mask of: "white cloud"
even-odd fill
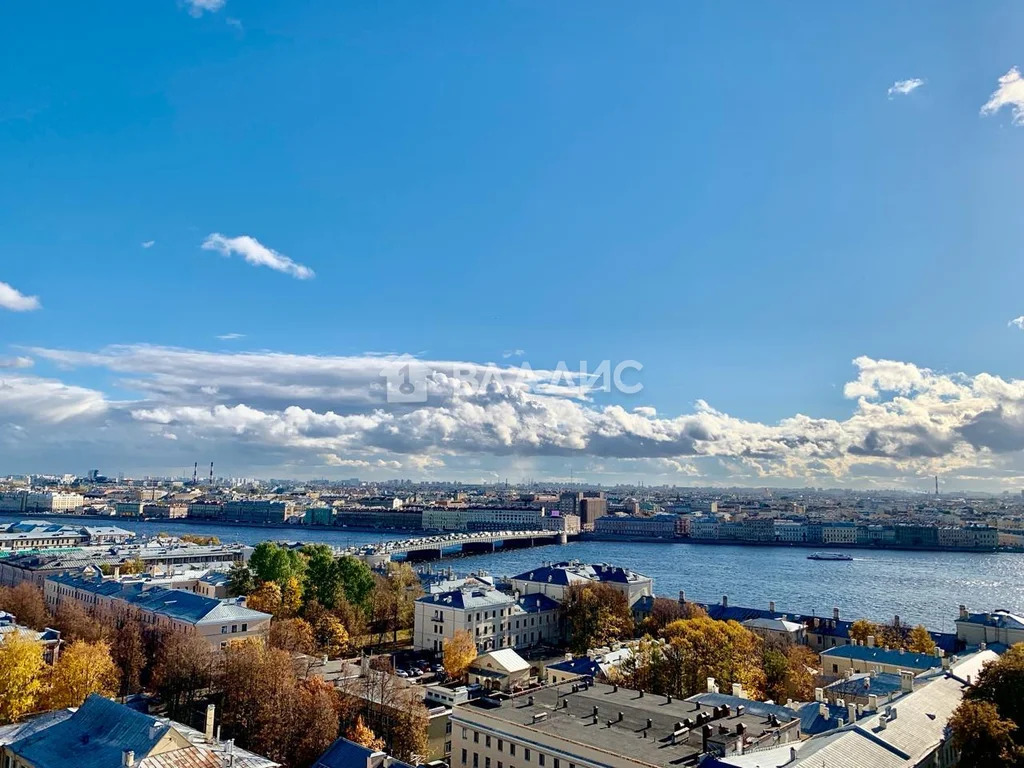
[[[141,248],[148,249],[154,246],[156,241],[154,240],[149,240],[141,242]]]
[[[1010,327],[1015,327],[1021,330],[1024,330],[1024,315],[1022,315],[1009,321],[1007,325]]]
[[[31,357],[23,356],[17,356],[10,358],[0,358],[0,369],[21,369],[30,368],[34,365],[34,361]]]
[[[190,466],[197,446],[242,473],[284,476],[322,476],[324,464],[370,476],[475,477],[491,476],[548,477],[564,474],[567,460],[603,479],[683,475],[703,483],[915,486],[921,477],[937,474],[988,487],[1024,486],[1024,382],[986,374],[943,373],[905,362],[860,357],[854,360],[855,374],[843,389],[851,408],[843,418],[818,418],[798,413],[773,422],[752,421],[729,415],[701,400],[685,412],[669,416],[641,403],[626,407],[552,394],[542,385],[551,371],[498,379],[485,389],[468,385],[466,373],[478,379],[519,369],[454,361],[419,361],[435,372],[427,383],[427,402],[389,405],[380,376],[382,356],[326,356],[263,352],[219,352],[137,345],[89,351],[30,349],[25,352],[56,365],[70,378],[78,367],[106,370],[119,390],[136,393],[132,400],[115,400],[98,391],[51,379],[0,373],[0,423],[31,425],[32,445],[0,435],[0,465],[40,456],[50,467],[57,455],[76,461],[84,452],[124,469],[151,468],[156,474]]]
[[[230,238],[218,233],[211,233],[201,245],[204,250],[215,251],[226,257],[236,254],[241,255],[247,263],[257,266],[263,266],[292,276],[298,279],[309,279],[315,276],[313,270],[265,246],[254,238],[246,235]]]
[[[1018,68],[1014,66],[1005,74],[999,78],[997,88],[980,110],[980,115],[985,116],[995,114],[1005,106],[1011,106],[1012,121],[1014,125],[1024,125],[1024,81]]]
[[[216,336],[217,339],[225,341],[230,341],[245,338],[245,334],[230,332],[232,333],[227,333]]]
[[[0,307],[8,310],[17,312],[37,310],[41,308],[41,304],[37,296],[26,296],[7,283],[0,282]]]
[[[502,357],[506,359],[514,357],[522,357],[526,352],[522,349],[514,349],[512,350],[506,350],[502,353]]]
[[[226,0],[185,0],[190,15],[197,17],[201,16],[205,12],[209,12],[214,13],[222,9],[226,3]]]
[[[893,85],[888,88],[887,95],[891,98],[898,95],[906,95],[925,84],[924,79],[914,78],[902,80],[896,81]]]

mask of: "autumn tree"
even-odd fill
[[[66,642],[77,640],[84,640],[88,642],[94,642],[104,639],[106,635],[105,627],[85,610],[77,601],[66,600],[59,605],[53,617],[53,626],[61,632],[61,639]]]
[[[221,543],[219,538],[216,536],[210,536],[188,533],[187,533],[180,536],[181,542],[190,543],[202,546],[207,546],[218,545]]]
[[[573,584],[567,589],[561,608],[562,618],[568,631],[570,647],[574,653],[585,653],[588,649],[631,637],[634,629],[633,617],[627,600],[624,594],[610,585],[599,583]]]
[[[819,656],[807,646],[800,644],[792,644],[786,652],[788,665],[786,687],[786,698],[796,701],[809,701],[813,699],[819,673]]]
[[[44,665],[43,647],[41,643],[27,638],[20,632],[6,633],[0,645],[0,724],[15,722],[25,715],[35,710],[42,687],[42,677]]]
[[[0,587],[0,611],[5,611],[13,615],[19,624],[40,631],[46,628],[49,618],[42,590],[30,582],[24,581],[13,587]]]
[[[80,706],[88,695],[94,693],[107,697],[113,696],[118,689],[119,673],[110,653],[109,645],[103,641],[93,642],[79,640],[72,643],[63,650],[53,668],[46,697],[47,708],[56,709]]]
[[[339,732],[340,698],[334,686],[318,677],[311,677],[298,684],[295,710],[302,715],[301,727],[295,729],[294,735],[295,739],[290,751],[288,766],[311,766],[319,756],[324,753],[337,737]]]
[[[394,716],[390,740],[390,750],[392,755],[405,762],[416,765],[422,763],[429,749],[428,731],[429,723],[429,714],[421,700],[410,700],[403,706],[398,707]]]
[[[327,656],[335,658],[344,655],[349,648],[349,636],[344,626],[338,618],[332,614],[325,612],[312,627],[314,640],[316,649]]]
[[[936,645],[929,631],[922,625],[918,625],[911,629],[907,637],[907,650],[914,653],[927,654],[933,654],[936,649]]]
[[[346,734],[346,738],[364,747],[373,751],[382,751],[386,746],[384,740],[377,737],[371,729],[364,722],[362,716],[358,716],[355,722]]]
[[[279,615],[286,618],[296,616],[302,604],[303,586],[298,577],[293,575],[287,579],[285,583],[281,588],[281,600],[280,604]]]
[[[1009,720],[1017,726],[1014,737],[1018,744],[1024,746],[1024,643],[1017,643],[998,659],[986,664],[978,676],[974,686],[966,695],[971,699],[990,702],[995,705],[1001,717]]]
[[[674,692],[677,688],[671,678],[674,665],[668,656],[673,650],[649,636],[645,636],[632,647],[632,653],[623,660],[610,674],[609,682],[616,683],[635,690],[642,690],[658,694]]]
[[[211,685],[213,673],[213,653],[207,641],[198,635],[171,631],[161,634],[156,645],[157,652],[153,670],[153,685],[167,706],[169,718],[179,720],[187,720],[192,710]]]
[[[268,641],[272,647],[292,653],[312,654],[315,649],[315,643],[313,629],[307,621],[301,618],[290,618],[288,619],[277,619],[273,621],[270,628]]]
[[[145,631],[141,623],[136,620],[125,617],[116,623],[111,642],[111,655],[120,672],[120,683],[118,693],[122,697],[139,692],[142,688],[142,675],[150,660],[144,637]]]
[[[247,608],[276,616],[282,613],[282,589],[278,583],[271,581],[261,583],[245,600]]]
[[[242,746],[278,762],[287,763],[297,734],[306,725],[300,721],[299,700],[296,670],[288,653],[270,647],[259,638],[247,638],[230,644],[224,649],[219,683],[223,696],[223,723],[225,728]]]
[[[473,635],[465,629],[458,629],[453,637],[445,642],[443,648],[443,664],[447,677],[454,679],[462,679],[469,667],[478,655],[477,647]]]
[[[849,632],[850,638],[862,644],[866,644],[868,636],[873,637],[878,641],[881,641],[881,628],[876,624],[866,619],[861,618],[856,620],[850,625]]]
[[[714,677],[723,687],[740,682],[751,698],[758,698],[764,691],[765,677],[762,665],[761,639],[735,621],[715,621],[705,616],[672,622],[665,628],[665,636],[679,663],[677,695],[690,696],[705,690],[707,678]]]
[[[707,615],[700,605],[690,602],[681,602],[669,598],[655,597],[649,614],[642,623],[642,630],[655,637],[659,636],[666,626],[673,621],[683,619],[693,618],[700,615]]]
[[[953,744],[960,754],[959,765],[965,768],[987,768],[991,766],[1024,766],[1024,754],[1013,738],[1018,726],[1013,721],[1001,717],[995,705],[989,701],[966,699],[958,705],[949,721],[949,726],[953,733]]]

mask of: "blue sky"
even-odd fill
[[[1024,331],[1007,323],[1024,314],[1017,183],[1024,170],[1024,129],[1013,122],[1024,86],[1005,76],[1024,62],[1024,9],[1017,5],[744,3],[343,3],[151,0],[139,2],[23,4],[5,8],[0,33],[0,168],[0,280],[42,307],[0,312],[7,396],[0,391],[0,471],[81,471],[100,460],[107,471],[175,473],[212,453],[237,474],[312,476],[564,477],[651,482],[921,486],[936,471],[953,487],[1016,488],[1023,480],[1024,385],[1018,382]],[[560,361],[639,360],[643,391],[564,399],[527,386],[484,403],[443,383],[421,410],[352,395],[371,383],[374,356],[391,353],[431,361],[555,366]],[[316,273],[307,280],[202,246],[212,234],[250,240]],[[289,406],[317,418],[382,413],[370,438],[366,424],[296,425]],[[524,398],[547,409],[538,428],[513,405]],[[209,370],[237,370],[237,380],[203,384]],[[920,79],[921,85],[890,95],[893,83]],[[797,413],[816,420],[812,428],[791,423]]]

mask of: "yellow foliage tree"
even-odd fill
[[[332,614],[324,613],[317,621],[313,628],[313,632],[317,648],[323,653],[331,657],[337,657],[342,655],[349,649],[349,635],[341,621]]]
[[[931,654],[935,653],[936,645],[931,635],[923,625],[918,625],[911,629],[908,635],[907,642],[907,650],[914,653]]]
[[[677,691],[680,695],[691,696],[704,690],[706,678],[713,677],[722,685],[742,684],[748,696],[755,699],[763,695],[766,681],[762,663],[762,639],[735,621],[716,621],[705,616],[671,622],[665,629],[665,636],[674,650],[674,658],[678,660],[678,669],[672,673],[677,682]]]
[[[468,631],[460,629],[456,631],[452,639],[445,643],[443,649],[443,663],[446,674],[451,678],[458,679],[462,678],[478,654],[477,648],[474,638]]]
[[[285,583],[281,591],[281,605],[278,615],[285,617],[291,617],[297,615],[302,603],[303,589],[302,584],[296,576],[291,576]]]
[[[282,589],[277,583],[268,581],[263,583],[246,598],[246,604],[248,608],[277,616],[282,612]]]
[[[88,642],[80,640],[74,642],[63,651],[53,669],[50,680],[50,687],[46,697],[47,706],[52,709],[80,706],[91,692],[108,697],[115,695],[119,680],[119,673],[110,653],[109,645],[104,642]]]
[[[382,751],[385,747],[385,743],[383,739],[377,737],[373,731],[365,723],[360,714],[345,736],[350,740],[368,749],[375,751]]]
[[[10,723],[18,720],[27,713],[34,711],[42,685],[41,677],[44,664],[42,644],[24,637],[19,631],[7,634],[0,646],[0,723]]]
[[[858,619],[851,624],[849,631],[850,638],[859,642],[865,644],[869,636],[873,636],[877,641],[881,641],[882,630],[879,626],[865,619]]]

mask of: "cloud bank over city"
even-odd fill
[[[767,424],[730,415],[699,399],[685,414],[661,414],[643,403],[643,393],[627,398],[636,404],[604,403],[605,393],[551,385],[553,372],[456,361],[419,361],[434,372],[426,383],[425,402],[389,403],[383,372],[397,359],[391,356],[327,356],[264,352],[218,352],[131,344],[90,351],[44,348],[23,349],[19,358],[37,363],[30,373],[20,365],[6,368],[0,380],[0,457],[11,470],[77,467],[87,455],[93,463],[152,473],[176,473],[207,456],[238,474],[308,477],[443,477],[479,479],[506,477],[562,478],[571,462],[577,475],[604,481],[642,477],[666,483],[915,487],[935,473],[966,486],[1018,486],[1024,474],[1024,382],[986,374],[942,373],[905,362],[858,357],[842,393],[851,405],[848,417],[837,419],[794,413]],[[81,372],[111,381],[102,389],[70,381]]]

